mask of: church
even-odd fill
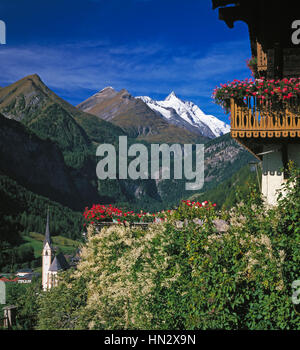
[[[47,221],[45,234],[45,238],[43,243],[42,260],[42,286],[44,291],[50,290],[53,287],[57,286],[58,282],[58,274],[60,271],[64,271],[70,268],[70,266],[62,253],[55,255],[55,250],[52,244],[51,239],[49,225],[49,210],[47,216]]]

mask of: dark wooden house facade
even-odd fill
[[[260,0],[212,0],[213,8],[219,10],[219,19],[224,21],[229,28],[233,28],[236,21],[244,21],[248,27],[253,61],[255,65],[255,79],[261,79],[274,80],[296,78],[300,78],[300,14],[299,10],[300,2],[293,0],[280,1]],[[300,98],[292,98],[286,103],[275,106],[267,100],[262,103],[253,96],[242,102],[231,98],[231,136],[263,161],[263,168],[262,191],[270,204],[276,204],[276,192],[281,186],[288,175],[287,171],[282,173],[279,169],[286,168],[288,161],[292,160],[300,167]]]

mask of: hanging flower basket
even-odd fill
[[[265,106],[265,101],[267,101],[278,108],[283,108],[292,107],[298,109],[299,105],[300,91],[300,78],[296,78],[277,80],[269,80],[263,78],[254,80],[252,79],[247,79],[243,81],[239,80],[235,80],[216,88],[213,93],[213,98],[216,104],[221,105],[228,114],[230,110],[230,101],[232,98],[239,103],[247,102],[247,99],[254,97],[256,99],[258,108]]]
[[[247,60],[247,65],[248,67],[251,71],[254,78],[257,77],[258,77],[258,62],[257,57],[254,57],[254,55],[251,59]]]

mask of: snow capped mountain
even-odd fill
[[[221,136],[230,132],[230,126],[212,115],[206,115],[197,105],[192,102],[186,102],[177,97],[173,91],[164,101],[156,101],[147,96],[142,96],[136,97],[145,103],[154,111],[159,114],[170,123],[186,128],[187,130],[195,132],[200,135],[211,138],[215,138]]]

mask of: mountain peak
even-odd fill
[[[39,76],[40,75],[34,74],[30,75],[29,75],[23,78],[16,82],[17,84],[22,83],[28,82],[32,82],[37,85],[40,86],[40,85],[44,86],[45,85]]]
[[[113,87],[109,86],[107,87],[106,87],[100,91],[98,92],[101,93],[107,91],[115,91]]]
[[[142,99],[151,109],[160,114],[170,123],[181,126],[186,129],[205,137],[214,138],[230,132],[230,126],[213,116],[207,115],[196,105],[192,102],[184,101],[177,97],[173,90],[164,101],[155,101],[148,97],[142,97]]]
[[[41,79],[39,75],[37,74],[31,74],[33,75],[28,75],[28,76],[24,78],[27,79],[25,78],[30,79],[41,81]]]
[[[37,74],[31,74],[33,75],[29,75],[19,80],[13,84],[11,85],[18,86],[28,82],[33,83],[37,85],[44,85],[44,84],[41,79]]]
[[[96,97],[108,96],[117,94],[117,93],[114,89],[113,87],[109,86],[107,87],[106,87],[99,91],[94,94],[91,98]]]
[[[173,90],[167,97],[165,100],[165,101],[169,101],[174,98],[178,98]]]

